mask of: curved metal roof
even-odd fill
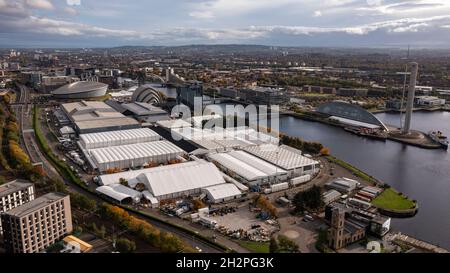
[[[158,90],[150,86],[145,85],[136,89],[133,93],[131,100],[134,102],[155,103],[161,103],[163,99],[162,98]]]
[[[316,108],[316,112],[332,116],[335,116],[362,122],[379,126],[385,130],[389,129],[384,125],[382,121],[380,120],[374,115],[368,111],[361,107],[357,105],[339,101],[330,102],[320,105]]]
[[[107,84],[102,83],[98,82],[86,81],[79,81],[77,82],[71,83],[63,86],[51,92],[52,94],[57,95],[67,94],[82,93],[89,92],[102,89],[105,89],[105,93],[108,86]]]

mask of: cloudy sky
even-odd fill
[[[86,47],[130,45],[169,45],[234,43],[297,46],[404,47],[409,44],[416,47],[450,48],[450,0],[241,0],[37,0],[0,0],[0,46],[43,47]]]

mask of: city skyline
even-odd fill
[[[300,0],[264,1],[239,0],[233,1],[214,0],[166,1],[133,1],[133,5],[117,0],[104,1],[70,0],[61,1],[51,0],[16,0],[10,1],[0,0],[0,46],[5,47],[108,47],[128,45],[156,46],[161,45],[172,46],[194,44],[254,44],[284,46],[357,47],[404,47],[409,44],[417,48],[449,48],[450,36],[450,2],[442,0],[413,0],[409,1],[387,0],[352,0],[338,1],[334,0],[320,1]]]

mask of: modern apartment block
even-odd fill
[[[72,231],[72,221],[70,201],[70,196],[59,193],[49,193],[21,206],[8,211],[1,215],[4,234],[3,233],[5,248],[7,252],[18,253],[34,253],[43,251],[49,246],[59,241],[66,235]]]
[[[0,185],[0,214],[8,211],[14,208],[18,207],[35,199],[35,194],[34,185],[27,181],[18,179],[13,181]],[[2,229],[1,220],[0,223],[0,236],[3,232]]]

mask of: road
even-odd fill
[[[11,106],[14,110],[21,133],[21,144],[22,148],[26,151],[29,156],[32,163],[42,163],[43,167],[47,174],[51,177],[59,177],[59,175],[55,169],[45,157],[41,152],[35,138],[34,132],[32,124],[32,113],[33,105],[31,101],[31,92],[29,88],[23,85],[19,85],[20,91],[16,98],[16,103]]]

